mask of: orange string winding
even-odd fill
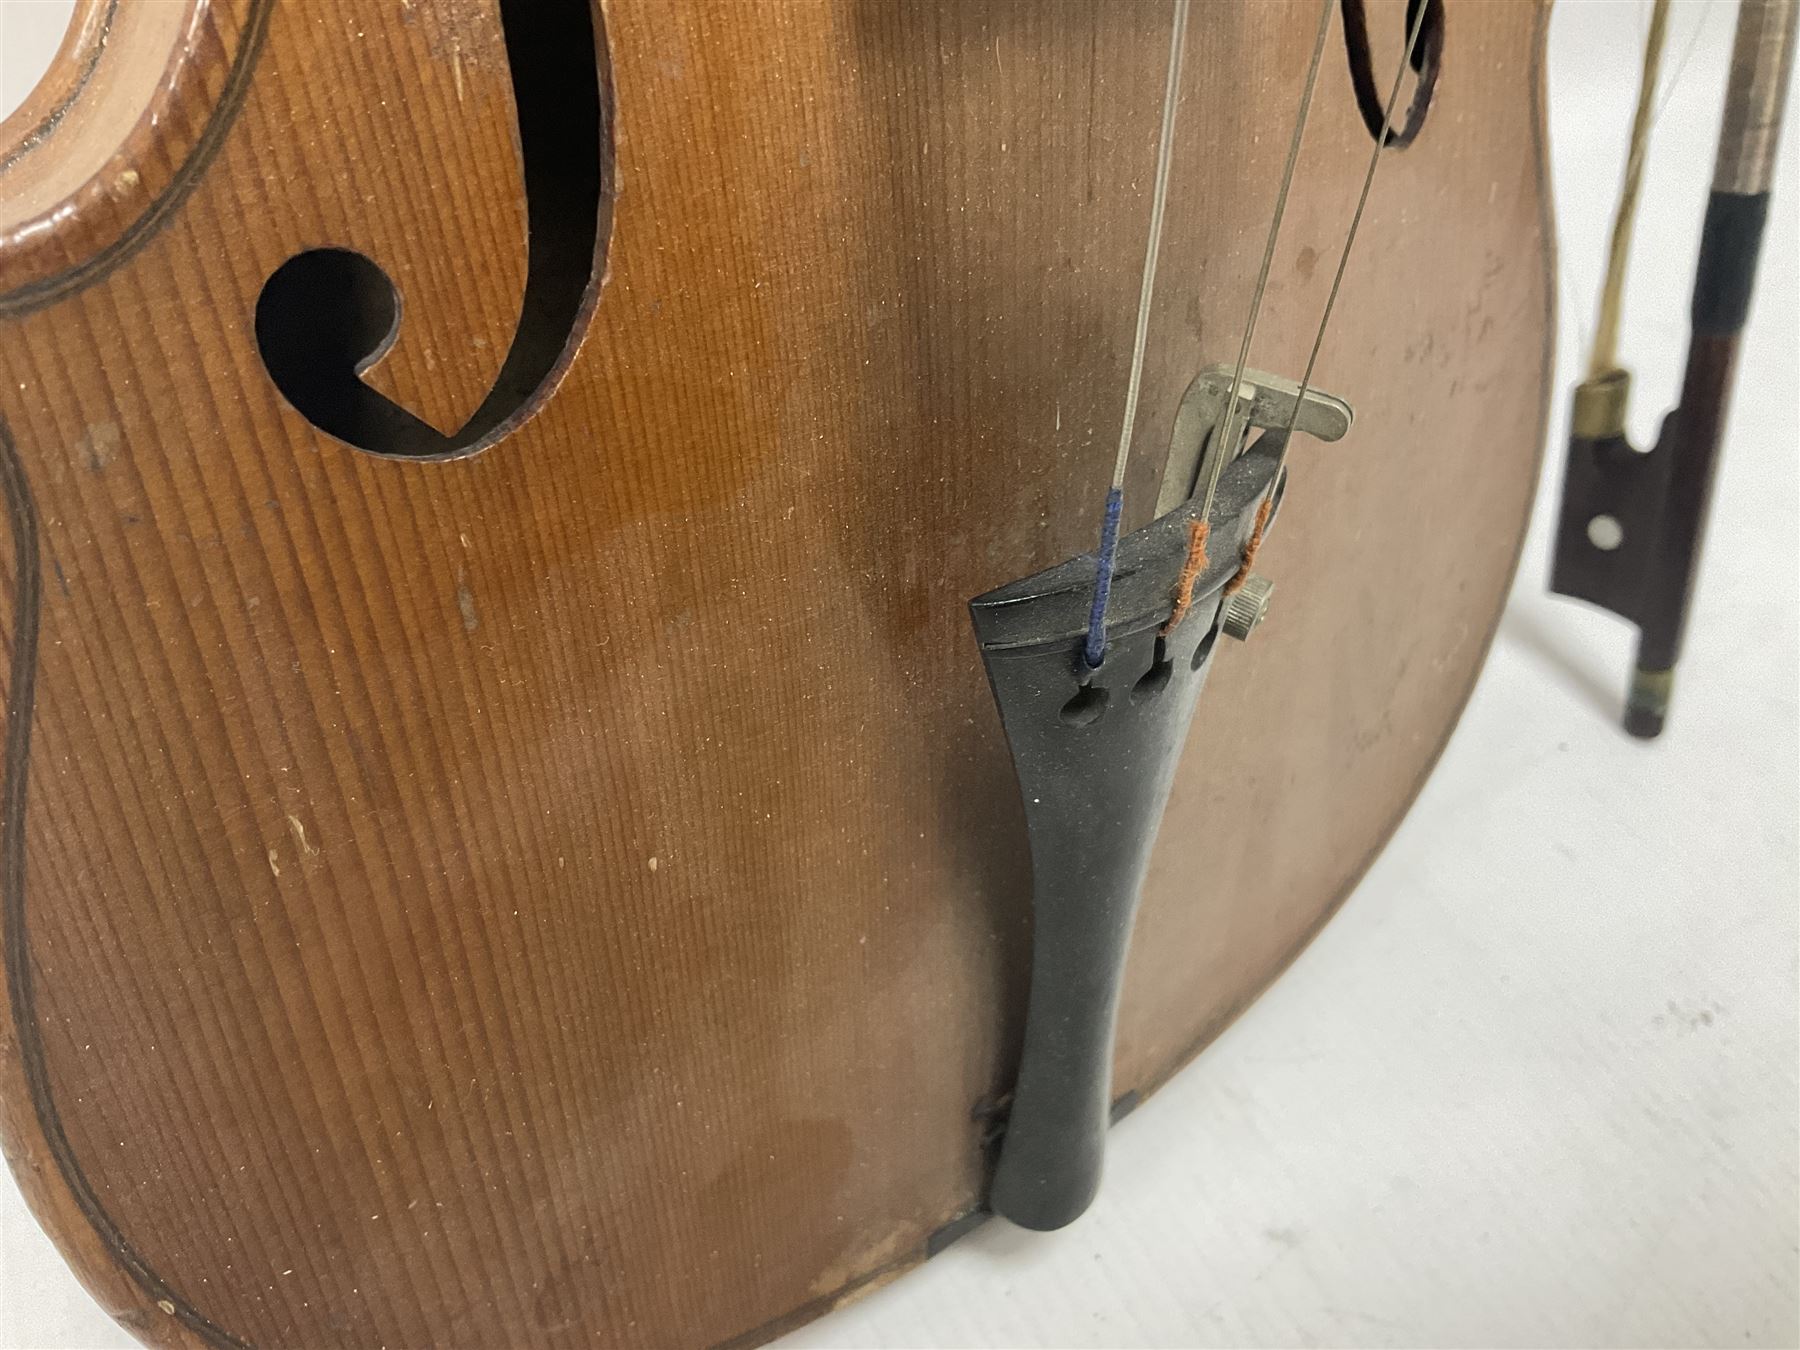
[[[1174,607],[1170,617],[1160,630],[1165,637],[1185,618],[1191,607],[1195,585],[1208,560],[1206,546],[1210,530],[1209,522],[1199,519],[1191,519],[1188,524],[1189,541],[1187,554],[1174,591]]]
[[[1245,546],[1239,569],[1225,586],[1224,593],[1228,595],[1240,588],[1251,574],[1255,559],[1263,541],[1264,535],[1272,513],[1272,497],[1266,496],[1258,509],[1251,534]]]

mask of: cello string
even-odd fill
[[[1148,325],[1153,301],[1171,165],[1183,48],[1190,0],[1175,0],[1168,69],[1165,88],[1146,255],[1142,272],[1131,367],[1121,430],[1111,482],[1113,489],[1123,487],[1129,457],[1147,347]]]
[[[1105,619],[1114,570],[1125,477],[1129,458],[1147,348],[1148,325],[1153,300],[1170,174],[1182,58],[1190,0],[1174,0],[1168,61],[1146,254],[1142,271],[1131,366],[1119,442],[1104,510],[1094,592],[1082,658],[1090,670],[1100,666],[1105,654]]]
[[[1254,291],[1227,397],[1223,419],[1216,433],[1222,446],[1231,447],[1240,431],[1237,391],[1242,380],[1267,287],[1276,248],[1313,99],[1332,14],[1339,0],[1323,0],[1310,62]],[[1214,459],[1198,517],[1207,520],[1226,455],[1217,455]]]
[[[1405,73],[1423,29],[1425,17],[1430,7],[1430,0],[1419,1],[1384,109],[1381,134],[1376,137],[1363,180],[1357,204],[1342,247],[1324,310],[1314,338],[1292,411],[1286,425],[1268,490],[1271,496],[1280,482],[1305,395],[1308,390],[1369,198],[1376,171],[1389,137]],[[1269,514],[1263,510],[1258,517],[1259,523],[1246,548],[1246,556],[1252,559]],[[1247,562],[1240,570],[1240,577],[1247,571]]]

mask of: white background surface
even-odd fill
[[[1668,735],[1648,748],[1615,729],[1632,640],[1623,624],[1544,594],[1559,451],[1548,459],[1544,492],[1509,610],[1468,714],[1414,811],[1346,908],[1288,974],[1204,1056],[1114,1131],[1106,1187],[1091,1214],[1062,1234],[1029,1235],[995,1221],[888,1288],[787,1338],[784,1346],[1770,1346],[1800,1344],[1800,1180],[1797,1176],[1797,941],[1800,935],[1800,446],[1796,425],[1798,134],[1790,127],[1696,611]],[[1676,393],[1686,310],[1735,6],[1724,0],[1677,0],[1628,308],[1623,358],[1637,370],[1634,429],[1644,443]],[[1565,391],[1584,351],[1631,106],[1645,5],[1636,0],[1562,0],[1551,30],[1551,115],[1563,301],[1553,445],[1566,420]],[[81,1292],[7,1180],[0,1180],[0,1347],[112,1347],[132,1343]],[[45,28],[67,0],[0,0],[0,109],[24,96],[25,29]]]

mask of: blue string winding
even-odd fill
[[[1122,510],[1122,487],[1113,487],[1107,495],[1097,562],[1095,587],[1083,653],[1088,669],[1097,669],[1103,661],[1106,648],[1105,618],[1114,573],[1118,533]]]

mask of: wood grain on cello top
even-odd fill
[[[41,604],[26,614],[21,565],[0,586],[10,693],[33,692],[28,761],[5,766],[20,814],[4,873],[9,1015],[0,1028],[0,1136],[34,1206],[94,1292],[146,1341],[275,1345],[703,1344],[762,1336],[923,1255],[928,1236],[980,1200],[984,1107],[1008,1086],[1029,951],[1022,823],[964,608],[968,596],[1090,546],[1122,397],[1167,29],[1160,5],[611,0],[603,13],[616,105],[617,176],[607,283],[574,369],[524,429],[471,460],[384,462],[318,434],[272,387],[251,321],[265,278],[302,249],[342,245],[379,261],[404,297],[398,341],[367,379],[436,427],[457,427],[481,401],[513,336],[527,266],[511,72],[491,0],[212,1],[190,16],[209,57],[138,169],[162,215],[73,213],[39,245],[0,233],[0,411],[10,431],[11,550],[37,559]],[[1343,444],[1305,448],[1261,569],[1281,583],[1275,616],[1213,676],[1147,892],[1119,1036],[1118,1090],[1149,1090],[1240,1010],[1325,919],[1404,810],[1466,697],[1503,598],[1536,475],[1550,309],[1540,117],[1541,5],[1449,6],[1443,75],[1417,142],[1385,161],[1317,379],[1359,414]],[[1153,502],[1169,418],[1190,373],[1236,344],[1317,11],[1298,3],[1198,7],[1128,512]],[[1353,204],[1368,141],[1339,50],[1327,65],[1253,360],[1298,372]],[[1370,3],[1378,66],[1398,55],[1400,4]],[[31,683],[17,665],[25,620],[36,620]]]

